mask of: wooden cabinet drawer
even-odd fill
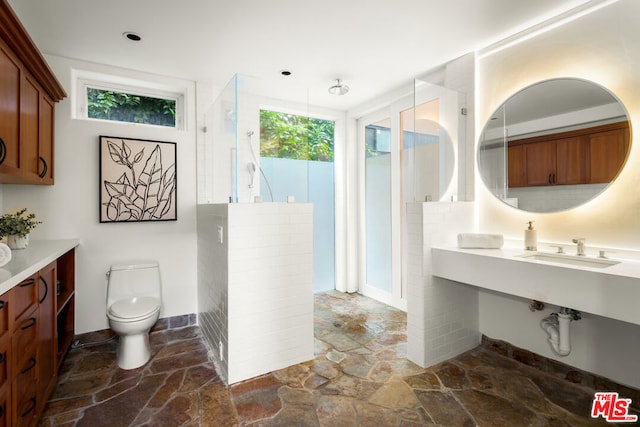
[[[10,312],[10,308],[13,304],[12,300],[13,295],[13,291],[9,291],[4,294],[0,296],[0,341],[11,336],[12,320]]]
[[[11,339],[0,341],[0,387],[10,382],[11,374],[10,368],[11,364],[11,359],[10,355],[11,353],[10,349],[11,345]]]
[[[13,386],[13,395],[16,400],[14,407],[14,425],[19,426],[28,426],[32,425],[37,412],[37,402],[38,379],[37,375],[38,369],[36,348],[34,348],[22,362],[16,366],[16,371]]]
[[[14,298],[14,306],[15,308],[14,313],[16,321],[20,321],[29,316],[31,312],[38,305],[38,292],[37,279],[38,275],[34,273],[34,275],[25,280],[13,288]]]
[[[16,324],[12,339],[13,343],[13,348],[14,360],[18,362],[22,361],[31,348],[35,348],[37,342],[38,320],[38,311],[33,311],[30,316],[24,319]]]
[[[5,383],[0,389],[0,427],[9,427],[12,425],[11,414],[11,387],[9,383]]]

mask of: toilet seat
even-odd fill
[[[118,300],[111,305],[108,310],[108,314],[110,318],[118,320],[122,322],[133,322],[153,316],[160,310],[161,302],[158,298],[150,297],[134,297],[126,299]]]

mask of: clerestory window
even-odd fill
[[[96,120],[166,127],[180,130],[185,128],[183,124],[185,95],[184,90],[146,81],[85,71],[73,70],[76,77],[74,91],[75,108],[73,108],[73,115],[75,119]]]
[[[145,124],[172,127],[176,127],[176,108],[177,100],[157,97],[147,96],[113,90],[101,89],[87,86],[87,118]]]

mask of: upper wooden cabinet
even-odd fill
[[[7,47],[5,43],[0,40],[0,81],[0,174],[17,174],[20,170],[20,119],[21,67],[19,62],[15,56]]]
[[[6,0],[0,0],[0,77],[0,154],[0,183],[31,184],[53,184],[54,158],[54,104],[66,97],[66,93],[9,5]]]
[[[509,187],[591,184],[611,182],[623,166],[629,149],[629,131],[628,122],[621,122],[584,129],[511,141],[508,148],[508,167]]]

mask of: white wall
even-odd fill
[[[621,0],[583,17],[537,35],[521,43],[481,57],[478,62],[478,117],[476,135],[495,109],[516,91],[540,80],[561,77],[578,77],[596,82],[612,91],[626,107],[631,116],[632,144],[627,164],[615,182],[594,200],[576,209],[554,214],[533,214],[516,210],[505,205],[492,196],[478,178],[476,182],[476,199],[478,203],[480,231],[503,233],[506,237],[522,239],[526,221],[535,219],[540,241],[570,242],[572,237],[585,236],[588,245],[640,250],[640,194],[637,189],[640,182],[640,133],[633,132],[640,123],[640,37],[637,31],[637,18],[640,14],[640,1]],[[574,349],[569,357],[559,358],[553,355],[537,322],[549,311],[532,316],[527,307],[527,301],[481,291],[480,300],[480,331],[488,336],[508,341],[515,345],[632,386],[640,387],[640,375],[636,365],[640,355],[640,327],[587,315],[581,321],[572,323],[572,341]]]
[[[208,342],[220,374],[227,383],[234,383],[312,359],[314,350],[313,329],[313,205],[308,203],[236,203],[226,204],[198,205],[199,257],[199,315],[205,338]],[[221,243],[218,237],[218,227],[222,227],[224,236]]]
[[[111,263],[139,259],[154,259],[159,261],[161,271],[163,298],[163,310],[160,317],[166,317],[196,312],[196,179],[194,167],[196,154],[195,137],[195,86],[192,82],[146,74],[51,56],[47,56],[48,62],[68,94],[67,98],[55,106],[55,186],[43,186],[3,185],[2,202],[4,212],[26,206],[44,221],[32,234],[32,239],[81,238],[81,243],[76,252],[76,334],[108,328],[105,300],[106,284],[105,274]],[[99,153],[99,135],[119,136],[173,142],[177,143],[178,220],[153,223],[99,223]],[[122,76],[151,82],[186,91],[186,131],[155,127],[71,119],[72,82],[70,77],[72,68]]]

